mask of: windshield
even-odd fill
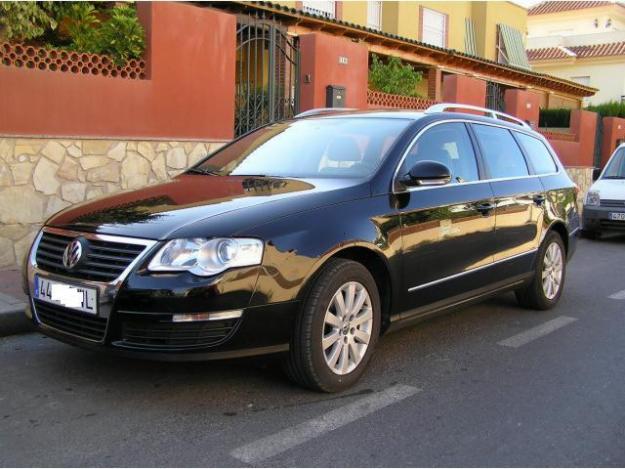
[[[618,150],[616,154],[612,157],[602,177],[604,179],[625,179],[625,148],[623,148]]]
[[[272,124],[248,135],[215,153],[194,168],[189,172],[219,175],[262,176],[305,178],[358,178],[367,177],[373,174],[394,142],[411,121],[406,119],[358,118],[311,118]]]

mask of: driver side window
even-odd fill
[[[435,125],[420,136],[410,149],[401,167],[400,174],[406,174],[417,162],[426,160],[435,161],[443,164],[449,168],[452,178],[450,183],[459,183],[475,181],[479,180],[479,173],[475,155],[469,135],[464,123],[457,122]]]

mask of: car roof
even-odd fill
[[[493,123],[514,130],[520,130],[525,132],[536,133],[530,127],[524,127],[517,123],[501,119],[471,113],[459,112],[431,112],[411,110],[396,109],[390,110],[373,110],[347,110],[329,111],[302,117],[306,118],[341,119],[352,118],[366,118],[399,119],[417,121],[427,117],[430,122],[438,120],[469,120],[487,123]]]

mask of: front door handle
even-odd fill
[[[534,196],[533,200],[534,202],[537,206],[541,206],[545,201],[546,199],[544,195],[540,194],[535,196]]]
[[[475,209],[485,216],[489,215],[491,211],[493,211],[496,207],[494,204],[490,203],[477,203],[479,204],[475,204]]]

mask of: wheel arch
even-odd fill
[[[545,236],[550,232],[555,232],[559,234],[563,242],[566,255],[569,251],[569,235],[568,231],[564,222],[560,220],[557,220],[551,224],[545,234]]]
[[[380,297],[382,322],[380,330],[380,335],[389,327],[392,308],[394,291],[390,266],[386,257],[382,251],[375,247],[367,243],[359,242],[356,242],[341,246],[329,252],[319,260],[314,267],[305,282],[305,286],[300,292],[300,298],[304,298],[319,273],[328,262],[333,259],[345,259],[360,263],[370,272],[376,283]]]

